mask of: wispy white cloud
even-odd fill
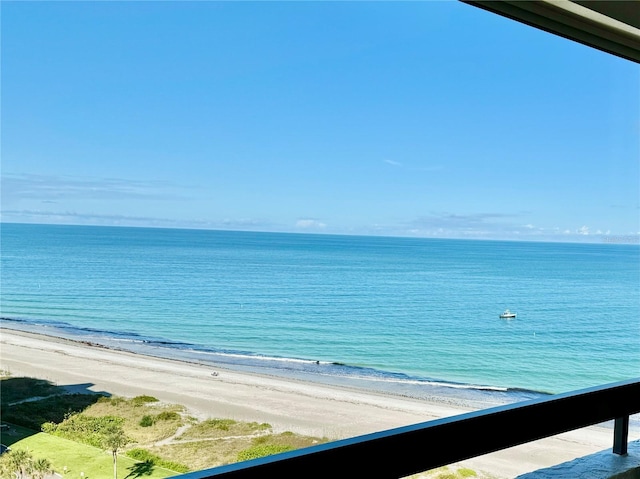
[[[575,229],[553,227],[547,228],[524,222],[521,218],[529,216],[531,212],[509,213],[496,213],[492,212],[465,214],[442,212],[434,212],[400,225],[395,234],[425,237],[482,239],[515,239],[537,241],[543,240],[548,241],[596,241],[603,236],[611,234],[610,230],[601,229],[592,235],[592,229],[587,226]]]
[[[393,160],[385,159],[384,162],[388,164],[393,166],[400,167],[402,166],[402,163]]]
[[[398,229],[394,234],[424,237],[453,238],[490,238],[513,237],[528,229],[522,227],[517,227],[515,222],[519,215],[496,213],[459,214],[444,212],[434,212],[399,225]]]
[[[120,178],[94,178],[75,176],[38,175],[30,174],[4,174],[1,179],[3,200],[32,199],[39,199],[46,203],[54,203],[58,200],[67,199],[127,199],[138,198],[162,200],[174,200],[184,197],[172,191],[178,187],[167,182],[144,180],[135,180]]]
[[[312,230],[316,231],[325,229],[327,225],[324,223],[316,219],[312,219],[306,218],[308,219],[301,219],[297,220],[295,225],[296,229],[308,230]]]
[[[206,224],[214,228],[240,230],[251,231],[272,230],[277,226],[268,220],[252,218],[226,218],[221,221],[201,221],[202,224]]]
[[[388,159],[383,160],[385,163],[394,167],[405,169],[409,171],[426,172],[434,172],[441,171],[444,169],[442,165],[420,166],[415,166],[407,165],[401,162]]]
[[[111,214],[83,213],[72,211],[26,210],[2,210],[0,215],[3,222],[92,225],[105,226],[133,226],[179,228],[212,229],[248,231],[283,231],[283,226],[266,220],[245,218],[235,219],[226,219],[219,221],[215,221],[204,219],[179,219],[163,217]]]
[[[81,213],[73,211],[28,210],[1,210],[2,221],[31,222],[70,224],[111,225],[148,226],[168,226],[177,224],[176,220],[146,216],[123,215],[113,214],[101,214]]]
[[[489,224],[496,224],[496,221],[517,218],[517,215],[512,214],[494,213],[459,214],[445,213],[434,213],[429,215],[418,218],[412,222],[414,227],[425,228],[438,228],[453,229],[461,231],[472,229],[476,229],[480,227],[484,228]]]

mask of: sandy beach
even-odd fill
[[[201,418],[227,418],[270,423],[276,431],[288,431],[332,439],[339,439],[464,413],[469,410],[446,404],[370,392],[216,368],[214,377],[212,367],[180,361],[167,360],[103,348],[85,343],[1,328],[0,333],[0,369],[14,377],[25,376],[49,380],[59,386],[129,397],[145,394],[154,396],[165,402],[183,404],[195,416]],[[610,448],[612,443],[612,431],[599,427],[590,427],[466,461],[465,466],[503,478],[511,478],[521,474]],[[638,439],[639,431],[630,431],[630,439]],[[479,436],[467,440],[482,440]]]

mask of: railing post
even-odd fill
[[[629,417],[627,414],[626,416],[615,418],[614,429],[614,436],[613,453],[620,455],[627,455],[628,439],[629,421]]]

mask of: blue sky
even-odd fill
[[[391,2],[200,2],[2,2],[2,221],[48,223],[181,227],[376,235],[533,240],[602,241],[603,235],[636,241],[640,230],[640,66],[454,1]]]

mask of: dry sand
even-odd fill
[[[286,430],[308,435],[340,439],[469,412],[459,407],[390,395],[216,368],[217,376],[212,376],[212,368],[197,364],[156,358],[94,346],[90,344],[1,328],[0,333],[0,368],[13,376],[26,376],[48,380],[60,386],[71,386],[76,389],[130,397],[147,394],[167,402],[181,404],[188,408],[192,415],[202,418],[227,418],[270,423],[276,432]],[[511,478],[523,473],[553,465],[611,447],[613,432],[600,427],[591,427],[465,461],[463,465],[499,478]],[[480,431],[477,437],[460,439],[478,441],[489,431]],[[636,439],[639,431],[630,431],[630,439]]]

